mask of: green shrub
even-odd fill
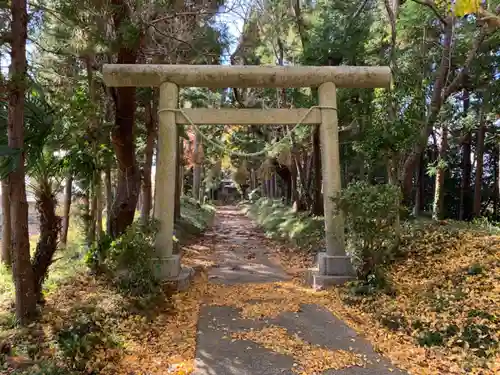
[[[420,346],[425,346],[429,347],[436,346],[442,346],[444,343],[444,339],[443,334],[439,331],[433,330],[429,330],[421,333],[417,340]]]
[[[400,191],[398,187],[386,184],[372,185],[362,182],[354,182],[342,191],[340,198],[335,200],[339,209],[345,214],[346,238],[349,250],[352,254],[360,279],[372,282],[376,279],[380,280],[380,274],[375,275],[376,267],[386,263],[393,258],[399,244],[399,231]]]
[[[4,298],[10,298],[14,293],[14,284],[12,280],[12,273],[11,269],[7,267],[2,263],[0,263],[0,301]]]
[[[152,221],[146,225],[143,225],[138,222],[134,222],[120,237],[111,242],[104,264],[108,272],[110,272],[116,285],[121,289],[133,295],[139,295],[148,294],[156,292],[159,285],[154,267],[155,255],[154,242],[156,234],[158,230],[158,222]]]
[[[210,225],[215,213],[215,207],[205,204],[201,204],[193,198],[183,196],[181,199],[181,219],[176,222],[176,228],[179,233],[179,238],[184,234],[198,234],[202,232]]]
[[[97,272],[103,271],[101,268],[108,254],[110,248],[113,241],[111,237],[107,234],[103,234],[102,238],[97,242],[91,246],[85,255],[84,259],[85,263],[92,271]]]
[[[469,276],[470,275],[479,275],[483,273],[484,269],[482,265],[478,263],[473,263],[469,268],[467,272]]]
[[[494,330],[488,326],[484,324],[477,324],[470,322],[464,327],[464,329],[460,339],[464,342],[467,342],[469,348],[472,348],[474,351],[476,356],[483,357],[487,357],[492,355],[494,349],[496,349],[500,344]]]
[[[98,350],[104,348],[108,349],[118,346],[118,342],[111,337],[105,326],[105,321],[106,317],[99,310],[91,308],[82,308],[76,317],[64,325],[61,329],[56,332],[56,341],[59,349],[68,366],[73,369],[78,370],[85,370],[89,361],[93,359]]]

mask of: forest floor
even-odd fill
[[[60,282],[48,293],[41,320],[26,329],[16,328],[12,315],[0,313],[0,343],[8,341],[15,348],[13,356],[3,363],[9,374],[102,374],[125,375],[193,374],[197,375],[254,374],[382,374],[397,373],[424,374],[494,374],[500,371],[498,358],[500,237],[450,231],[443,225],[433,232],[426,228],[416,228],[403,241],[411,256],[388,271],[394,282],[395,293],[353,296],[347,287],[315,292],[302,284],[303,273],[311,264],[312,257],[306,252],[283,242],[271,239],[238,209],[225,207],[219,209],[214,226],[202,236],[183,246],[183,264],[196,267],[197,272],[192,287],[186,292],[176,293],[168,289],[154,298],[132,298],[119,293],[105,282],[81,272]]]

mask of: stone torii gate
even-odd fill
[[[342,283],[352,278],[354,273],[350,258],[345,252],[343,216],[336,210],[332,197],[338,196],[341,190],[339,151],[339,133],[337,111],[336,88],[368,88],[389,87],[391,80],[390,67],[340,66],[336,67],[282,66],[164,65],[140,64],[106,64],[103,68],[104,81],[108,86],[121,87],[160,87],[158,141],[159,155],[156,174],[154,215],[160,222],[160,229],[156,239],[156,247],[160,275],[163,279],[175,281],[185,285],[191,272],[181,267],[179,255],[173,255],[174,211],[177,143],[176,126],[190,123],[184,115],[178,111],[179,87],[238,88],[285,88],[318,87],[319,108],[303,109],[182,109],[194,125],[220,124],[225,125],[259,125],[278,124],[282,125],[302,123],[312,125],[320,124],[320,130],[325,222],[326,251],[318,256],[318,269],[310,272],[310,282],[316,287]]]

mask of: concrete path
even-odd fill
[[[383,358],[376,354],[369,343],[357,335],[354,331],[324,308],[317,305],[303,305],[297,313],[284,311],[277,318],[262,320],[245,319],[241,317],[238,310],[229,306],[214,306],[202,305],[199,321],[194,375],[294,375],[294,361],[292,357],[274,352],[261,346],[253,341],[224,339],[232,333],[251,329],[258,330],[272,325],[284,328],[291,334],[295,333],[304,341],[333,350],[344,349],[359,353],[367,360],[364,367],[350,367],[339,370],[329,370],[321,374],[336,375],[370,375],[403,374]],[[232,285],[238,283],[265,283],[289,280],[288,276],[272,253],[264,244],[261,235],[252,222],[233,207],[225,207],[218,210],[213,232],[215,249],[214,255],[217,266],[209,271],[209,282]]]

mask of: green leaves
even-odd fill
[[[112,242],[108,243],[109,249],[105,251],[106,258],[104,262],[108,269],[112,272],[114,280],[119,288],[125,292],[135,295],[140,295],[153,293],[157,291],[158,281],[157,277],[154,272],[155,265],[152,263],[158,261],[155,256],[154,241],[158,228],[158,222],[152,221],[147,225],[143,225],[137,222],[133,223],[126,231],[125,233]]]
[[[391,256],[392,252],[399,240],[396,226],[399,216],[401,193],[399,187],[389,184],[371,185],[365,182],[353,182],[344,190],[339,198],[335,200],[339,208],[344,212],[346,219],[347,239],[357,263],[358,272],[363,280],[368,279],[378,266],[384,264]]]

